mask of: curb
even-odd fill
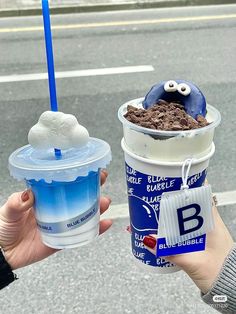
[[[101,12],[105,11],[128,10],[132,10],[150,8],[159,8],[177,6],[186,6],[189,1],[187,0],[170,0],[168,1],[162,0],[158,1],[142,2],[132,2],[132,1],[125,3],[120,2],[116,4],[112,3],[96,4],[82,5],[74,6],[50,7],[50,14],[61,14],[80,13]],[[42,11],[40,7],[36,8],[28,9],[18,9],[20,8],[5,10],[0,10],[0,17],[17,16],[24,16],[41,15]]]
[[[131,10],[157,8],[179,7],[182,6],[201,6],[206,5],[235,4],[235,0],[171,0],[167,1],[163,0],[156,0],[158,1],[142,2],[134,2],[111,4],[112,3],[96,4],[84,5],[72,6],[52,7],[50,10],[52,14],[63,14],[80,13],[101,12],[106,11],[127,10]],[[27,9],[14,8],[12,9],[0,9],[0,17],[15,17],[26,16],[41,15],[42,11],[40,7],[35,8]]]

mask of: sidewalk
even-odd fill
[[[50,0],[51,13],[55,14],[85,12],[106,11],[126,9],[125,10],[131,9],[158,8],[162,7],[185,6],[197,5],[220,4],[235,4],[235,0]],[[41,14],[41,0],[0,0],[0,17],[7,16],[15,16],[36,15]]]

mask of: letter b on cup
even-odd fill
[[[200,216],[201,210],[201,208],[199,204],[194,203],[177,209],[177,213],[179,226],[180,236],[182,236],[190,233],[200,229],[203,226],[204,220],[202,216]]]

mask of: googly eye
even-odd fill
[[[175,81],[171,80],[169,81],[167,81],[164,86],[164,90],[167,92],[173,92],[177,91],[178,85]]]
[[[191,88],[189,87],[190,86],[184,83],[180,83],[177,88],[178,92],[184,96],[188,96],[191,92]]]

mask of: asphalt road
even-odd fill
[[[229,16],[236,13],[236,6],[220,6],[216,7],[173,8],[168,9],[56,16],[52,20],[53,25],[61,25],[61,29],[53,30],[56,71],[69,71],[143,65],[152,65],[155,71],[149,72],[58,79],[57,84],[60,111],[77,115],[81,124],[88,128],[91,136],[102,138],[111,144],[114,159],[109,167],[110,177],[103,192],[111,196],[114,204],[126,203],[126,190],[124,178],[123,155],[120,146],[122,135],[122,128],[117,118],[117,111],[120,105],[129,99],[142,97],[152,85],[161,80],[182,78],[195,82],[204,93],[209,103],[217,107],[222,113],[222,123],[216,131],[215,142],[217,150],[210,164],[208,176],[214,191],[236,190],[235,145],[236,130],[235,125],[236,113],[234,102],[236,95],[236,64],[233,59],[236,54],[235,32],[236,28],[236,16]],[[78,249],[63,251],[45,261],[17,271],[21,279],[8,289],[0,292],[1,300],[0,313],[12,314],[17,313],[112,313],[215,313],[212,309],[203,304],[200,300],[198,291],[187,277],[181,272],[167,276],[154,276],[139,270],[134,264],[129,251],[129,237],[125,231],[129,219],[116,219],[111,230],[94,244]],[[0,202],[4,201],[9,194],[25,187],[22,183],[17,182],[8,175],[7,160],[10,153],[17,148],[27,143],[27,134],[30,127],[35,124],[40,114],[49,108],[47,80],[17,82],[0,83],[0,175],[1,181]],[[46,72],[43,32],[36,27],[43,25],[40,17],[0,19],[0,77],[16,74],[29,74]],[[235,206],[219,208],[226,223],[236,239],[235,221]],[[166,19],[158,23],[155,19]],[[83,28],[77,24],[86,24]]]

